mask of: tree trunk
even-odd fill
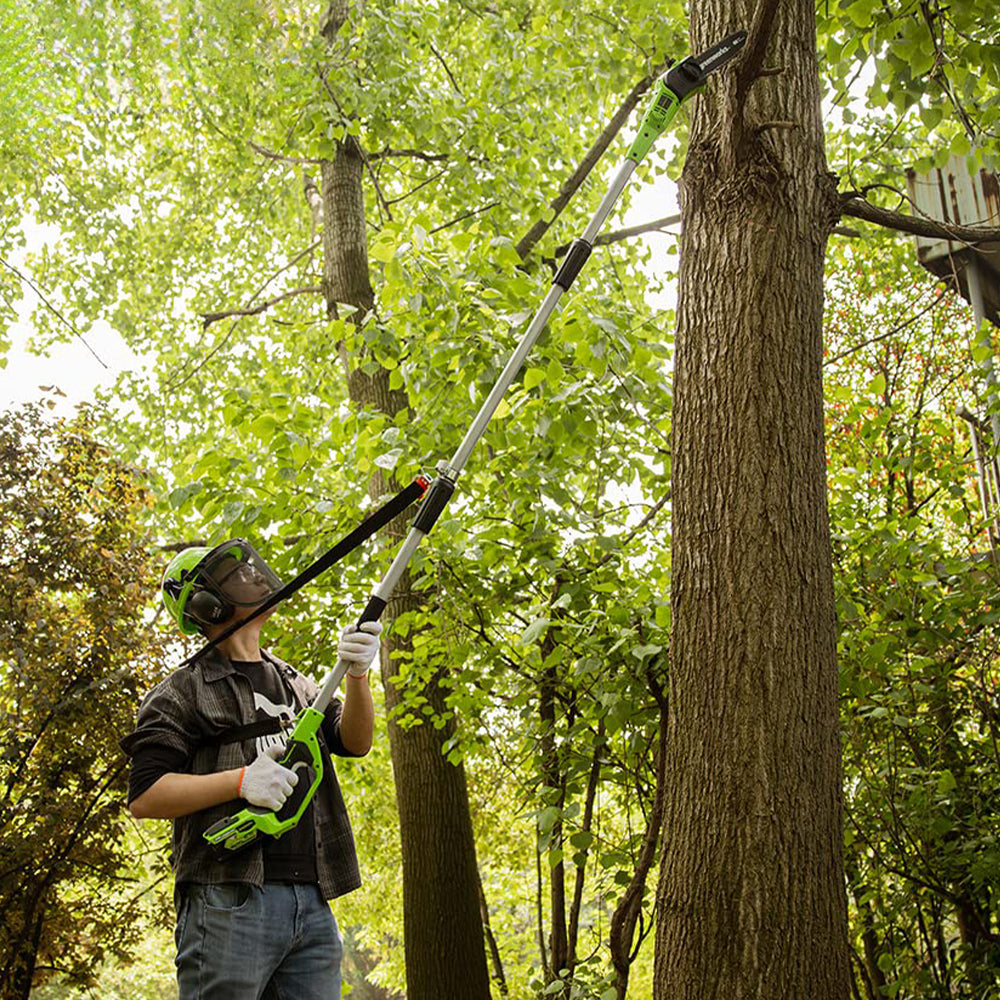
[[[667,699],[658,682],[650,676],[650,685],[660,706],[660,724],[656,757],[656,781],[655,794],[635,869],[630,882],[612,914],[609,932],[609,949],[615,973],[616,1000],[626,1000],[631,966],[635,956],[633,945],[636,927],[641,917],[643,897],[648,875],[656,856],[656,849],[659,842],[667,780],[665,769],[667,722]]]
[[[425,723],[404,731],[391,714],[401,697],[393,684],[396,669],[391,653],[402,646],[391,635],[383,645],[383,673],[389,717],[389,735],[399,813],[403,864],[404,934],[408,1000],[433,1000],[448,997],[488,1000],[490,992],[478,895],[478,874],[464,768],[448,762],[441,749],[455,730],[451,721],[440,731]],[[359,320],[372,306],[374,297],[369,278],[362,179],[363,163],[360,150],[351,139],[339,147],[334,160],[323,163],[324,281],[329,311],[334,314],[337,302],[356,306]],[[389,372],[381,367],[369,376],[355,365],[347,376],[350,399],[359,406],[371,405],[392,417],[407,405],[405,393],[389,389]],[[408,572],[401,580],[387,610],[388,621],[419,606],[420,596],[412,593]],[[446,713],[446,690],[438,675],[430,680],[424,693],[437,715]],[[391,488],[378,472],[369,485],[374,498]],[[388,528],[397,542],[406,529],[401,518]]]
[[[32,988],[38,957],[44,920],[44,907],[39,894],[31,894],[26,898],[23,910],[17,920],[23,931],[17,946],[5,957],[3,966],[0,970],[0,1000],[28,1000]]]
[[[557,673],[553,666],[543,672],[539,687],[539,713],[541,728],[541,770],[544,786],[558,793],[558,799],[553,803],[560,811],[560,816],[552,826],[548,852],[563,850],[563,826],[561,814],[565,806],[565,778],[557,742],[556,723]],[[550,976],[554,979],[562,972],[571,970],[566,914],[565,865],[563,859],[549,865],[550,932],[549,937]],[[556,648],[547,635],[542,647],[543,659]]]
[[[782,73],[755,80],[746,68],[761,65],[752,31],[742,60],[694,101],[692,132],[681,192],[683,217],[673,427],[673,621],[666,771],[669,775],[658,903],[654,996],[663,1000],[844,1000],[850,992],[842,855],[841,776],[838,726],[835,615],[826,495],[821,367],[824,251],[835,216],[835,185],[825,166],[812,0],[761,3],[697,0],[691,4],[692,50],[696,53],[757,16],[765,37],[773,28],[765,65],[783,67]]]

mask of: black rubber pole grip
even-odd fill
[[[358,621],[358,625],[371,621],[377,621],[380,617],[387,604],[385,600],[372,594]]]
[[[577,238],[573,241],[561,266],[553,279],[553,283],[561,286],[564,290],[568,290],[591,254],[593,247],[589,242],[581,238]]]
[[[428,534],[454,492],[456,487],[455,481],[445,476],[439,476],[432,484],[416,514],[412,526],[426,534]]]

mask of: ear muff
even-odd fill
[[[234,606],[208,590],[198,590],[189,597],[184,609],[184,613],[200,624],[219,624],[229,620],[234,612]]]

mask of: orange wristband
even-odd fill
[[[245,775],[246,768],[247,767],[243,766],[240,771],[240,775],[238,780],[237,789],[237,795],[239,795],[241,790],[242,782]]]

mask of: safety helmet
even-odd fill
[[[162,594],[165,607],[186,635],[199,634],[201,626],[222,624],[231,619],[237,607],[254,607],[263,603],[282,587],[282,582],[246,539],[236,538],[215,547],[199,546],[190,547],[177,554],[166,567],[162,583]]]

